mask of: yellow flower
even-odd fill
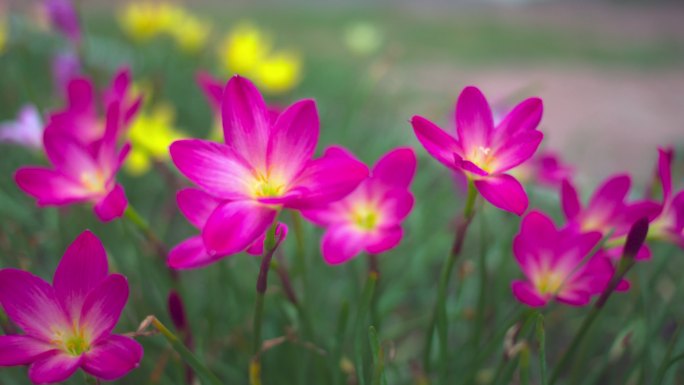
[[[127,35],[138,42],[142,42],[150,40],[171,30],[178,21],[184,17],[184,11],[180,8],[174,5],[166,3],[138,2],[129,2],[119,16],[119,22],[122,29]]]
[[[154,107],[149,113],[144,111],[138,114],[130,128],[129,136],[132,146],[131,152],[126,162],[126,167],[129,172],[134,175],[140,175],[148,171],[151,165],[154,160],[164,160],[168,158],[168,148],[171,143],[176,140],[180,139],[184,136],[173,127],[174,112],[171,106],[167,104],[161,104]]]
[[[295,87],[300,82],[301,60],[297,53],[289,51],[273,52],[272,40],[270,36],[249,22],[242,22],[237,25],[225,38],[219,48],[219,58],[224,69],[230,73],[236,73],[250,78],[268,93],[280,93],[288,91]]]
[[[210,32],[210,25],[205,21],[188,14],[184,14],[172,28],[168,31],[175,40],[181,50],[188,52],[197,52],[205,45]]]

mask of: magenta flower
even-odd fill
[[[132,81],[130,71],[123,68],[116,73],[110,85],[105,91],[101,98],[97,97],[92,81],[85,78],[75,78],[68,83],[67,92],[68,105],[63,109],[51,114],[48,124],[51,130],[58,131],[64,136],[70,136],[76,141],[89,148],[96,145],[102,140],[105,130],[104,120],[97,111],[104,111],[109,112],[111,105],[117,104],[120,123],[117,138],[121,138],[142,104],[142,97],[134,97],[130,94],[130,90]],[[101,99],[101,103],[97,102]]]
[[[227,256],[227,254],[211,253],[205,246],[202,235],[188,238],[176,246],[170,251],[167,263],[172,269],[186,269],[203,267]],[[179,209],[193,226],[199,229],[203,229],[212,213],[224,202],[213,197],[201,190],[193,188],[187,188],[178,192],[177,201]],[[262,255],[265,236],[265,232],[247,248],[246,252],[253,255]],[[284,240],[288,230],[285,224],[279,223],[276,232],[276,239],[278,244]]]
[[[561,186],[564,180],[571,180],[575,170],[570,166],[562,162],[560,158],[556,153],[550,152],[543,152],[535,155],[528,161],[515,168],[511,173],[517,180],[524,182],[530,181],[546,187],[556,188]]]
[[[68,52],[59,53],[54,56],[51,65],[52,74],[54,87],[58,92],[61,95],[68,97],[67,92],[69,83],[74,79],[78,77],[81,72],[81,65],[78,57],[75,52],[67,51]]]
[[[658,172],[662,188],[663,197],[660,203],[653,202],[641,213],[642,217],[648,217],[652,220],[649,229],[649,237],[652,238],[666,240],[675,243],[684,248],[684,191],[673,194],[672,184],[671,165],[674,154],[673,150],[669,149],[659,149]]]
[[[31,381],[37,384],[62,382],[66,380],[80,368],[86,372],[102,380],[114,380],[125,375],[138,366],[143,356],[143,350],[140,344],[131,338],[121,335],[111,334],[128,299],[129,290],[126,278],[118,274],[109,274],[106,253],[100,241],[91,232],[85,231],[67,249],[56,271],[51,285],[35,275],[21,270],[11,269],[0,269],[0,303],[12,322],[22,328],[25,334],[0,336],[0,366],[30,365],[28,374]]]
[[[294,103],[272,122],[261,94],[249,80],[235,75],[227,84],[222,99],[222,121],[226,145],[197,139],[175,141],[170,148],[171,157],[180,172],[210,195],[221,201],[208,218],[202,228],[202,237],[204,245],[211,255],[229,255],[245,250],[267,231],[282,208],[299,210],[329,203],[347,195],[368,175],[368,169],[364,164],[348,156],[333,155],[328,151],[321,158],[312,159],[318,139],[319,123],[314,100],[304,100]]]
[[[514,240],[513,249],[515,257],[527,280],[517,280],[512,283],[513,294],[521,302],[532,307],[542,307],[553,299],[574,306],[583,306],[589,303],[592,296],[599,294],[606,288],[614,273],[614,269],[610,259],[601,252],[589,257],[587,256],[602,238],[599,232],[580,233],[570,230],[557,230],[551,219],[539,212],[531,212],[522,219],[520,231]],[[629,287],[625,281],[619,285],[618,290],[625,290]]]
[[[33,105],[25,105],[20,111],[16,119],[17,120],[0,123],[0,142],[8,142],[36,150],[41,150],[43,146],[42,144],[43,132],[43,124],[41,116],[37,108]]]
[[[221,111],[221,106],[223,98],[224,84],[220,81],[209,74],[205,72],[197,72],[196,79],[198,85],[204,94],[214,114],[220,117]],[[268,105],[267,107],[269,115],[273,122],[273,124],[282,110],[279,106]]]
[[[127,206],[127,200],[122,186],[116,183],[115,177],[130,148],[128,143],[119,151],[117,144],[117,135],[120,130],[120,117],[118,104],[114,103],[108,110],[104,136],[89,148],[50,124],[46,129],[43,142],[46,155],[53,168],[28,166],[20,168],[15,175],[16,184],[27,194],[35,198],[39,206],[63,206],[77,203],[88,202],[94,205],[94,212],[101,221],[108,221],[122,216]]]
[[[414,116],[411,121],[417,138],[429,153],[436,159],[452,170],[464,171],[473,182],[480,194],[493,205],[501,209],[521,215],[526,211],[528,204],[527,196],[521,184],[507,172],[529,159],[535,153],[544,135],[536,129],[542,117],[542,101],[537,98],[527,99],[514,108],[501,122],[495,126],[489,104],[480,90],[474,87],[466,87],[458,98],[455,112],[456,128],[456,139],[430,121],[420,116]]]
[[[413,207],[414,199],[408,188],[416,171],[416,158],[413,150],[409,148],[398,148],[384,155],[374,166],[369,177],[364,181],[350,194],[343,199],[323,207],[303,211],[303,215],[313,222],[326,228],[321,247],[324,260],[330,264],[340,264],[348,261],[363,251],[374,254],[383,253],[397,246],[403,235],[401,223]],[[343,150],[335,150],[342,154]]]
[[[48,15],[53,26],[75,45],[79,45],[81,38],[81,32],[77,12],[71,0],[45,0],[45,5]]]

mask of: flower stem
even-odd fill
[[[175,335],[163,324],[154,316],[148,317],[150,324],[161,333],[179,355],[195,372],[204,384],[221,385],[222,383],[210,370],[199,361],[187,347],[183,344],[179,338]]]
[[[653,385],[660,385],[665,377],[667,370],[671,365],[672,361],[671,358],[674,348],[677,343],[679,335],[681,334],[682,328],[682,324],[678,323],[675,331],[671,337],[667,349],[666,353],[662,360],[657,372],[656,379]]]
[[[129,203],[124,213],[124,215],[142,234],[155,249],[159,257],[163,260],[165,260],[168,253],[166,248],[163,243],[152,230],[148,223],[129,202]]]
[[[467,230],[474,214],[474,206],[477,195],[477,192],[472,181],[469,181],[467,198],[462,217],[459,222],[453,244],[447,259],[444,264],[440,275],[437,298],[432,315],[425,341],[425,346],[423,360],[423,364],[425,372],[429,372],[430,366],[430,356],[432,348],[433,336],[436,327],[438,334],[438,338],[440,342],[440,358],[442,370],[442,374],[445,375],[446,364],[448,360],[447,341],[448,331],[446,309],[446,298],[451,274],[456,261],[461,252]]]
[[[358,384],[363,385],[365,384],[363,350],[366,329],[363,326],[367,316],[368,311],[371,306],[377,280],[379,276],[373,271],[369,271],[362,295],[362,300],[358,309],[357,314],[356,322],[354,327],[354,331],[356,340],[355,345],[355,362]]]
[[[274,221],[265,238],[262,260],[256,286],[256,292],[257,292],[253,322],[253,357],[250,366],[250,385],[261,385],[260,375],[261,371],[261,365],[260,360],[262,323],[264,302],[264,298],[267,287],[269,270],[272,259],[278,245],[275,236],[278,222]]]
[[[540,383],[542,385],[547,385],[547,370],[546,349],[546,345],[544,323],[544,317],[540,312],[537,316],[536,331],[536,338],[539,345],[539,350],[538,354],[539,356],[540,378],[541,376]]]
[[[99,379],[95,377],[84,373],[85,381],[86,384],[89,385],[100,385],[100,381]]]

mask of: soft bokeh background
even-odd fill
[[[407,237],[399,248],[381,257],[381,283],[377,313],[373,318],[388,351],[388,384],[413,384],[427,317],[432,306],[439,267],[451,243],[453,220],[464,202],[449,173],[420,149],[407,120],[417,113],[449,127],[455,99],[464,85],[478,85],[492,102],[505,108],[531,95],[544,98],[543,145],[573,165],[586,197],[600,179],[619,171],[633,174],[637,197],[651,178],[659,145],[680,147],[684,139],[684,9],[678,2],[472,1],[366,2],[246,2],[198,1],[177,3],[208,29],[206,42],[187,52],[177,43],[199,27],[175,27],[178,36],[163,33],[141,43],[123,30],[119,22],[126,2],[78,1],[85,37],[79,54],[85,71],[103,88],[117,67],[129,66],[140,89],[148,94],[146,112],[164,104],[171,112],[170,125],[187,136],[208,137],[216,125],[210,108],[195,82],[196,71],[205,70],[224,80],[232,73],[218,54],[227,34],[245,24],[267,34],[273,55],[282,53],[300,66],[290,88],[276,80],[266,99],[281,107],[303,97],[316,98],[322,122],[320,149],[332,144],[344,144],[369,164],[396,145],[412,145],[419,155],[419,170],[413,189],[418,203],[407,224]],[[148,313],[166,318],[165,302],[170,283],[162,265],[131,227],[121,221],[105,225],[98,223],[87,208],[39,209],[13,185],[11,175],[19,165],[42,162],[40,155],[9,145],[0,146],[0,266],[19,266],[49,278],[66,246],[86,227],[102,238],[117,269],[129,276],[133,294],[118,331],[132,331]],[[513,361],[502,361],[500,342],[493,338],[517,308],[508,286],[511,279],[519,276],[509,248],[519,220],[486,207],[476,221],[455,281],[449,313],[454,347],[451,373],[458,383],[508,383],[505,376],[493,378],[499,364],[510,368],[513,381],[517,381]],[[570,384],[647,384],[664,353],[676,316],[682,317],[679,251],[664,245],[655,249],[657,257],[634,273],[635,289],[612,303],[588,339]],[[340,268],[324,265],[317,250],[321,231],[305,224],[306,265],[297,264],[293,239],[286,243],[281,261],[290,266],[296,289],[312,317],[314,333],[304,338],[327,352],[325,357],[294,343],[278,346],[264,356],[264,384],[325,383],[339,368],[327,358],[339,346],[347,358],[353,358],[351,326],[341,337],[334,332],[343,303],[349,304],[352,324],[366,267],[362,257]],[[258,260],[241,254],[203,270],[183,273],[183,289],[199,355],[229,383],[245,383]],[[9,32],[0,57],[0,120],[13,119],[22,104],[35,103],[43,113],[64,104],[49,71],[52,56],[67,49],[68,43],[50,29],[37,0],[0,3],[1,18]],[[147,218],[167,244],[173,245],[194,231],[176,211],[174,196],[179,179],[163,160],[146,173],[129,172],[121,177],[130,200]],[[160,337],[142,339],[147,352],[142,367],[120,383],[183,383],[182,367]],[[269,338],[301,330],[294,308],[285,302],[276,275],[271,276],[264,335]],[[546,312],[551,363],[564,348],[585,311],[558,306]],[[473,339],[473,315],[482,282],[487,289],[483,339]],[[556,191],[531,187],[532,205],[559,213]],[[27,383],[22,368],[0,369],[1,385]],[[477,279],[478,254],[486,257],[485,281]],[[671,385],[684,380],[672,371],[667,379]],[[274,63],[276,70],[290,71],[287,61]]]

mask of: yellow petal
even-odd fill
[[[295,87],[300,82],[301,61],[299,56],[293,52],[283,51],[275,54],[269,57],[258,65],[255,72],[255,79],[266,92],[275,93],[280,93],[288,91]]]

